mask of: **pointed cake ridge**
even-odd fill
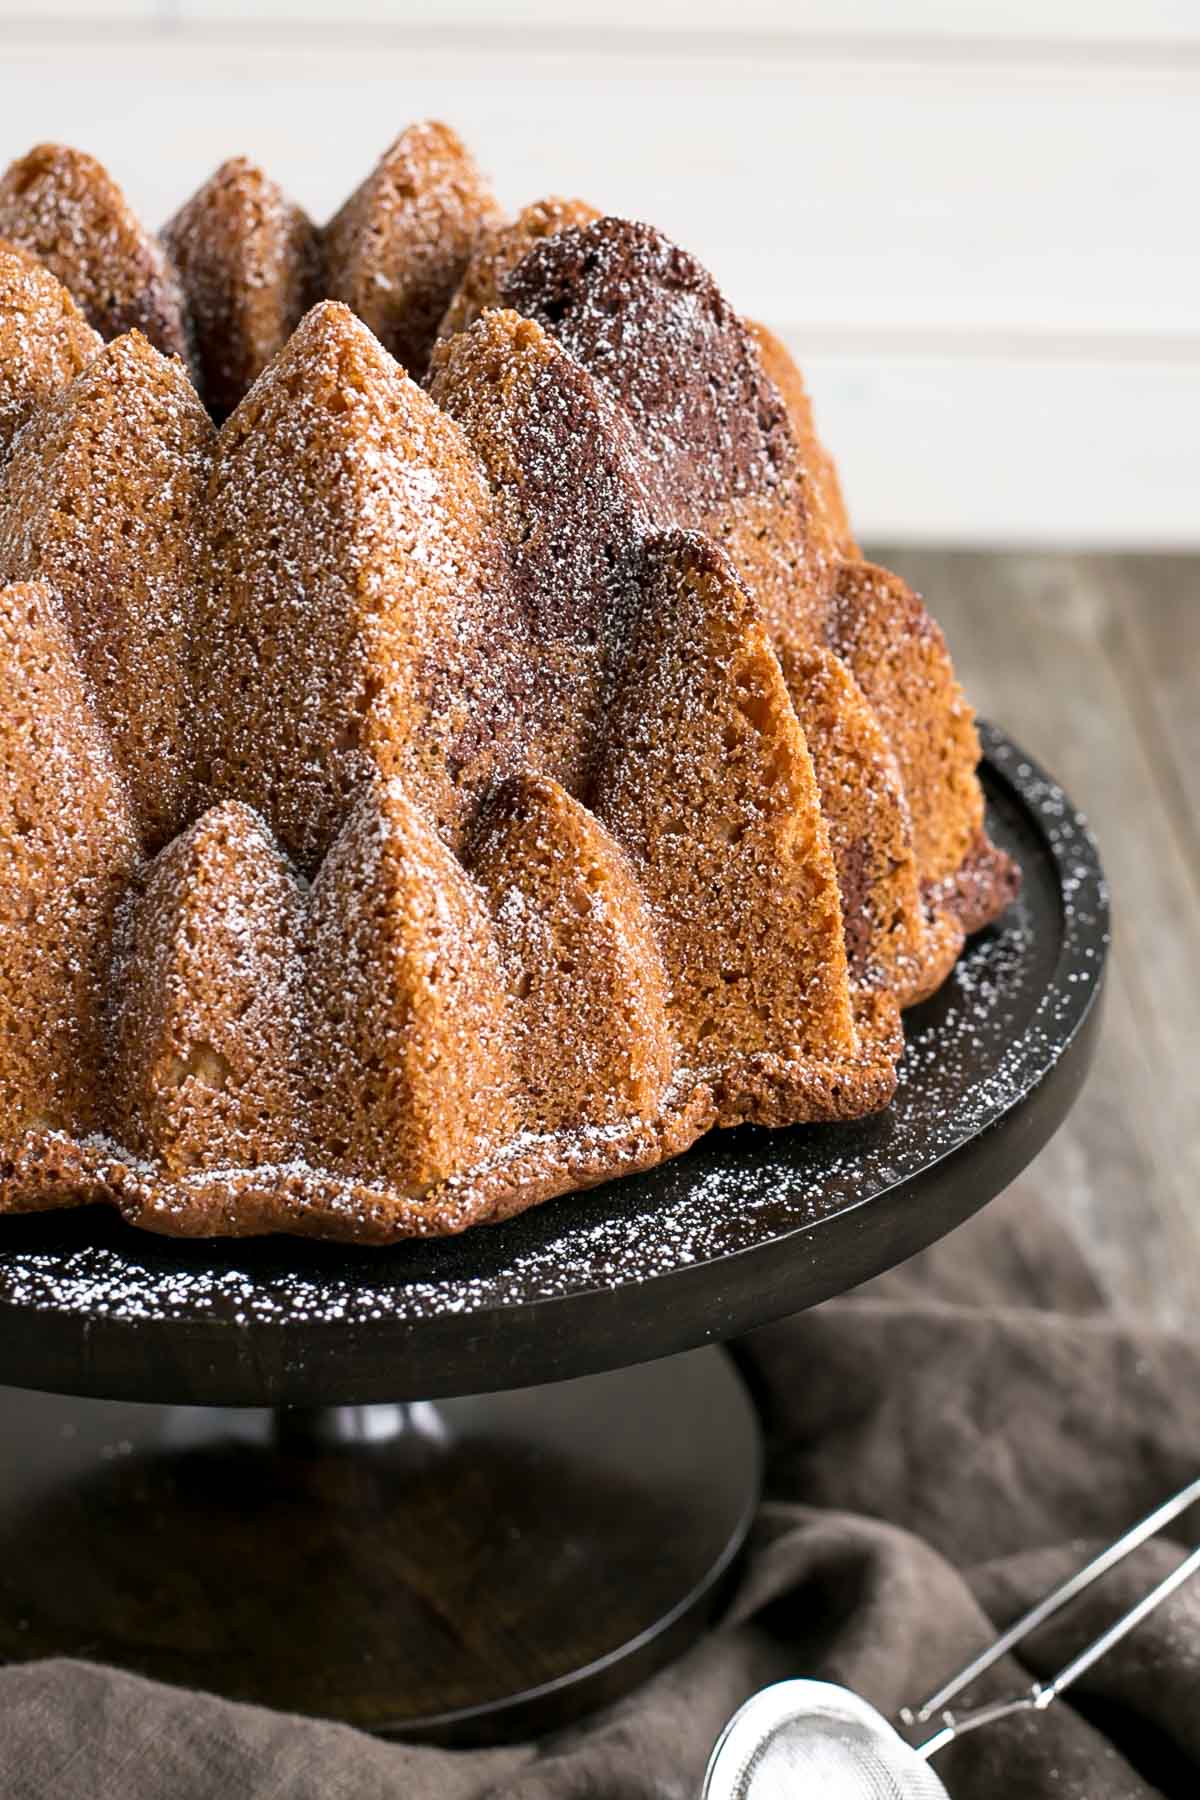
[[[312,1131],[317,1162],[354,1176],[379,1179],[413,1197],[496,1153],[517,1127],[509,1005],[495,933],[482,895],[396,779],[366,786],[313,885],[306,928]]]
[[[0,464],[4,461],[19,430],[51,397],[72,380],[100,350],[103,341],[88,324],[66,289],[30,252],[0,240]]]
[[[491,311],[435,350],[430,379],[431,396],[461,427],[488,479],[507,553],[513,596],[529,640],[527,747],[570,792],[584,791],[633,619],[640,608],[641,544],[651,525],[653,471],[622,409],[607,392],[536,323],[509,311]]]
[[[826,645],[784,645],[779,652],[781,670],[811,753],[838,877],[850,974],[858,990],[891,995],[899,1006],[910,1006],[927,997],[945,978],[963,944],[963,933],[950,922],[931,923],[924,903],[904,778],[880,720],[844,663]]]
[[[344,305],[327,301],[312,310],[219,434],[209,495],[207,609],[200,640],[202,665],[198,688],[209,757],[203,783],[210,798],[233,794],[260,809],[288,851],[311,871],[336,835],[358,789],[373,773],[401,776],[451,841],[463,830],[515,723],[510,692],[516,645],[490,494],[464,436]]]
[[[194,626],[202,502],[213,438],[212,426],[180,364],[156,351],[141,334],[133,331],[107,345],[29,421],[0,475],[0,581],[46,578],[61,596],[78,652],[149,846],[162,845],[185,821],[191,783],[192,696],[187,672]]]
[[[142,227],[116,183],[94,157],[61,144],[41,144],[10,166],[0,179],[0,236],[29,250],[67,287],[94,328],[107,340],[137,327],[162,351],[187,360],[190,349],[189,325],[179,282],[159,242]]]
[[[204,1169],[282,1164],[301,1153],[304,1130],[298,1112],[301,982],[298,948],[302,899],[294,877],[257,815],[234,801],[211,808],[154,860],[131,914],[117,963],[120,1000],[115,1014],[112,1117],[118,1140],[174,1178]]]
[[[655,228],[631,220],[606,217],[537,242],[501,283],[502,303],[534,318],[619,399],[644,438],[658,474],[664,524],[705,531],[727,545],[744,579],[753,586],[773,629],[798,610],[814,615],[830,577],[808,525],[808,490],[782,398],[765,375],[751,336],[704,267]]]
[[[667,1021],[667,978],[649,914],[623,852],[595,818],[549,776],[524,771],[496,793],[469,866],[489,899],[514,1011],[513,1039],[519,1068],[521,1122],[528,1132],[577,1134],[630,1121],[657,1121],[674,1071],[674,1049]]]
[[[443,123],[431,121],[407,127],[385,153],[373,171],[326,226],[323,235],[326,292],[350,305],[413,377],[422,377],[443,315],[466,268],[481,228],[499,217],[492,192],[459,137]]]
[[[502,282],[535,243],[571,227],[585,225],[600,217],[600,210],[582,200],[550,195],[525,207],[513,220],[482,228],[475,249],[438,329],[439,340],[468,329],[483,312],[500,306]]]
[[[782,479],[790,452],[778,395],[768,387],[737,316],[701,263],[651,225],[609,215],[535,241],[499,284],[501,302],[537,319],[595,376],[613,389],[665,463],[665,478],[682,492],[685,481],[697,507],[724,497],[735,485],[747,489]],[[646,309],[654,306],[658,337],[645,338]],[[681,443],[682,403],[685,408],[689,444]]]
[[[319,294],[321,273],[319,236],[313,221],[260,168],[242,156],[226,160],[163,229],[162,239],[186,294],[194,330],[196,366],[204,399],[216,418],[226,418],[281,347]]]
[[[856,561],[842,565],[830,612],[829,637],[874,707],[892,744],[906,787],[920,879],[933,915],[948,914],[965,933],[979,929],[1016,895],[1020,872],[987,838],[982,790],[975,774],[980,752],[973,711],[953,675],[944,636],[918,597],[898,575],[866,562]]]
[[[812,763],[760,614],[717,546],[697,534],[667,533],[648,546],[646,602],[612,723],[607,757],[596,775],[591,807],[626,852],[657,920],[670,984],[670,1019],[685,1067],[712,1083],[725,1098],[724,1118],[769,1121],[791,1105],[801,1065],[801,1118],[855,1116],[890,1097],[894,1075],[870,1098],[856,1082],[861,1052],[852,1008],[837,878]]]

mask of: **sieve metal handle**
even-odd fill
[[[1190,1578],[1200,1572],[1200,1547],[1192,1551],[1181,1564],[1059,1671],[1049,1683],[1034,1683],[1027,1691],[1009,1699],[986,1704],[961,1714],[943,1711],[941,1728],[915,1750],[925,1761],[963,1734],[1021,1711],[1043,1711]],[[904,1722],[915,1723],[922,1715],[909,1715]],[[955,1693],[966,1683],[956,1677]],[[1049,1609],[1055,1612],[1064,1600]]]
[[[899,1717],[906,1726],[926,1723],[943,1712],[948,1702],[965,1690],[1015,1646],[1137,1548],[1200,1501],[1200,1477],[1196,1478],[1139,1522],[1029,1610],[1001,1634],[991,1646],[950,1679],[916,1709],[903,1708]]]

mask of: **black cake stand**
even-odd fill
[[[359,1252],[283,1239],[186,1245],[135,1232],[98,1210],[0,1221],[0,1513],[0,1661],[74,1654],[244,1699],[425,1739],[474,1744],[546,1729],[616,1696],[683,1649],[718,1606],[755,1507],[761,1459],[755,1417],[733,1366],[714,1344],[845,1291],[940,1238],[1004,1188],[1046,1142],[1073,1104],[1091,1059],[1108,935],[1107,898],[1095,849],[1068,799],[1007,738],[988,730],[984,773],[992,835],[1022,863],[1023,895],[1000,925],[976,939],[942,992],[909,1018],[900,1092],[887,1114],[853,1126],[713,1134],[676,1162],[454,1240]]]

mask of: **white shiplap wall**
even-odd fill
[[[704,258],[741,308],[780,329],[802,358],[864,534],[916,540],[1190,544],[1200,542],[1200,264],[1195,191],[1200,162],[1200,6],[1193,0],[928,0],[787,1],[447,0],[439,8],[398,0],[58,0],[35,9],[0,0],[0,157],[15,155],[39,138],[63,137],[99,154],[150,220],[158,223],[229,152],[252,154],[319,216],[333,208],[403,122],[434,113],[459,127],[513,205],[549,190],[581,193],[609,209],[651,218]]]

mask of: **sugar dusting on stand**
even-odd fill
[[[1004,1117],[1049,1075],[1088,1013],[1102,972],[1107,938],[1107,893],[1086,825],[1062,794],[997,733],[985,734],[990,761],[1014,784],[1029,813],[1028,822],[1000,795],[994,821],[1027,865],[1027,893],[998,928],[972,943],[943,992],[911,1021],[899,1090],[889,1113],[867,1123],[777,1135],[757,1132],[710,1136],[695,1151],[652,1176],[564,1200],[471,1239],[468,1257],[459,1242],[417,1243],[370,1255],[295,1243],[157,1246],[142,1236],[74,1247],[27,1244],[0,1251],[0,1303],[133,1322],[204,1318],[237,1326],[346,1325],[378,1320],[417,1321],[444,1314],[481,1314],[669,1276],[699,1262],[776,1242],[786,1233],[819,1224],[911,1177]]]

